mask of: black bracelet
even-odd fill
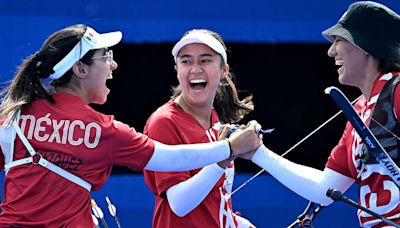
[[[235,156],[231,146],[231,144],[228,138],[226,138],[227,141],[229,146],[230,154],[228,159],[230,160],[234,158],[234,156]]]

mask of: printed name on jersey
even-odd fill
[[[59,167],[69,171],[78,171],[79,167],[82,165],[83,161],[83,160],[72,156],[64,155],[58,153],[50,152],[42,152],[40,153],[43,158],[58,166]],[[30,165],[34,165],[32,162]]]
[[[34,139],[40,142],[46,141],[51,143],[54,142],[60,144],[69,144],[73,146],[78,146],[83,145],[90,149],[94,148],[98,145],[101,135],[101,128],[99,124],[92,122],[86,124],[81,120],[58,120],[50,118],[50,113],[45,114],[47,115],[37,118],[32,115],[20,115],[21,127],[22,131],[23,131],[29,140]],[[51,134],[45,133],[52,130]],[[26,132],[26,127],[27,129],[27,135]]]

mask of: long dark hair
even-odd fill
[[[254,106],[252,100],[252,95],[247,95],[244,99],[240,100],[238,96],[238,90],[235,84],[235,78],[232,72],[229,72],[229,74],[221,80],[218,86],[216,94],[213,105],[215,110],[218,114],[219,118],[222,123],[236,123],[240,121],[245,115],[254,110]],[[195,31],[198,32],[202,32],[210,35],[217,39],[223,46],[227,50],[226,46],[221,36],[217,33],[213,31],[205,29],[198,30],[191,30],[185,33],[183,37]],[[181,94],[182,90],[179,84],[178,86],[172,88],[173,93],[171,97],[173,99],[177,97]],[[221,67],[224,67],[225,63],[221,60]]]
[[[385,73],[392,72],[396,72],[400,71],[400,63],[391,61],[389,60],[382,60],[382,58],[379,62],[378,68],[379,72]]]
[[[9,115],[15,117],[16,112],[24,105],[32,102],[37,99],[45,99],[54,104],[54,101],[50,94],[44,87],[41,80],[47,78],[54,73],[53,67],[66,56],[81,39],[86,30],[86,25],[78,24],[57,31],[49,36],[43,44],[40,50],[25,59],[19,68],[9,86],[2,91],[2,95],[4,96],[0,105],[0,113],[1,117]],[[72,70],[71,69],[58,79],[53,81],[51,85],[54,87],[65,85],[71,80],[72,74]],[[95,52],[94,50],[90,50],[80,61],[91,65],[91,58]]]

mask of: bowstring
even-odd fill
[[[279,156],[283,157],[285,156],[302,143],[313,135],[323,127],[328,124],[328,123],[334,119],[340,114],[344,111],[340,110],[335,114],[323,123],[320,125],[314,130],[307,135],[291,147],[281,155]],[[250,182],[258,176],[265,171],[265,169],[261,169],[261,170],[243,183],[233,191],[232,192],[230,195],[231,196]],[[400,138],[389,130],[383,126],[378,123],[376,124],[378,124],[384,128],[385,130],[389,132],[393,135],[400,140]],[[353,105],[364,95],[361,95],[355,99],[350,103]],[[371,116],[371,118],[374,122],[378,122],[375,120],[374,120]]]

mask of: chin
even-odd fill
[[[339,75],[338,81],[342,84],[344,85],[348,85],[350,81],[348,80],[346,76],[342,75]]]
[[[107,97],[106,97],[101,101],[99,103],[100,105],[105,104],[107,101]]]
[[[90,102],[93,104],[104,105],[102,104],[106,103],[107,99],[107,97],[105,97],[101,99],[98,99],[94,101]]]
[[[102,96],[98,98],[98,103],[96,103],[101,105],[105,103],[106,103],[108,96],[109,92],[110,94],[110,89],[109,91],[108,87]]]
[[[339,77],[339,81],[342,85],[353,86],[358,87],[358,86],[354,81],[346,79],[347,78],[343,78]]]
[[[346,85],[345,80],[342,80],[344,79],[340,76],[339,76],[338,80],[340,84],[341,84],[345,85],[345,83]]]

